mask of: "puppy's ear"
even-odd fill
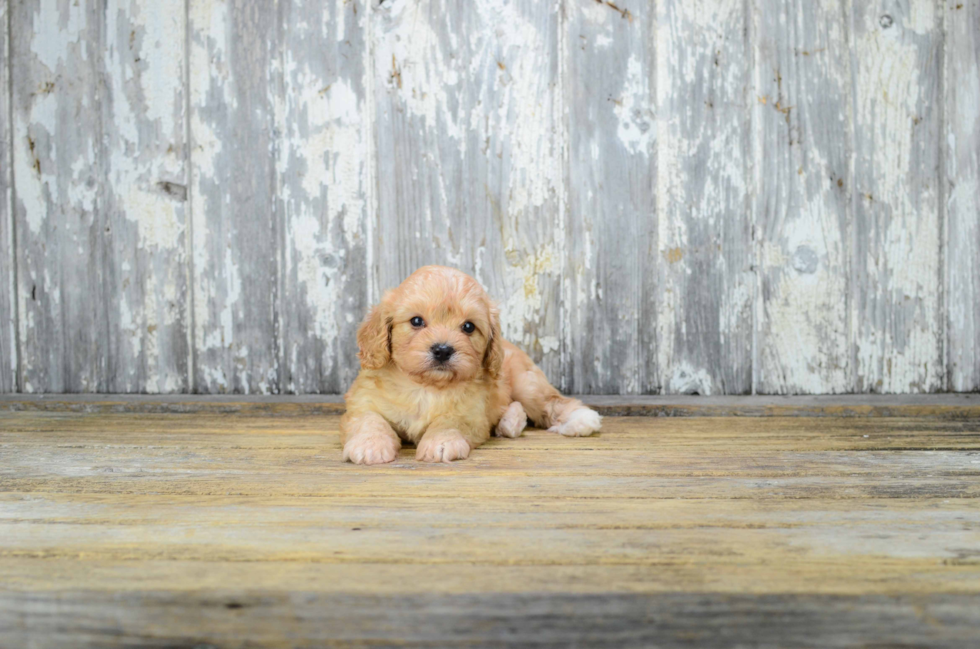
[[[391,338],[392,319],[389,313],[391,293],[387,292],[379,303],[371,309],[357,331],[357,340],[359,351],[358,356],[363,369],[380,369],[388,363],[391,357]]]
[[[502,368],[504,357],[504,351],[502,343],[499,320],[499,310],[494,304],[488,304],[490,327],[487,345],[483,361],[484,368],[492,378],[496,379],[499,375]]]

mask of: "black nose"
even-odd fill
[[[443,363],[450,359],[455,352],[455,349],[450,345],[443,343],[438,343],[433,345],[430,349],[432,355],[439,363]]]

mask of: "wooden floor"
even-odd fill
[[[569,440],[536,429],[517,440],[494,440],[460,464],[417,464],[409,447],[391,466],[363,467],[341,463],[336,415],[259,416],[254,413],[122,414],[31,411],[0,413],[0,647],[111,647],[498,646],[507,642],[525,646],[877,646],[977,647],[980,640],[980,420],[973,418],[653,417],[607,418],[601,436]]]

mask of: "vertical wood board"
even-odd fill
[[[110,385],[109,295],[105,272],[111,234],[106,209],[101,101],[104,93],[102,82],[103,22],[99,4],[93,0],[74,2],[31,0],[13,3],[10,14],[13,56],[17,64],[12,65],[14,206],[17,236],[18,304],[22,376],[21,389],[26,392],[106,392]]]
[[[276,82],[280,40],[277,2],[190,0],[189,25],[191,152],[191,184],[194,351],[194,390],[199,392],[274,393],[280,391],[277,313],[279,306],[280,249],[276,207],[276,109],[278,89]]]
[[[477,0],[466,2],[388,0],[374,10],[374,65],[378,210],[374,259],[381,289],[395,286],[419,266],[435,263],[451,265],[473,274],[500,304],[503,335],[527,351],[555,383],[560,382],[561,292],[564,241],[561,209],[562,175],[558,43],[560,4],[527,0]]]
[[[940,205],[940,102],[942,51],[941,4],[932,0],[854,2],[852,63],[855,77],[855,180],[851,312],[856,376],[855,389],[860,392],[928,392],[943,389],[944,381]]]
[[[838,393],[851,391],[848,304],[851,141],[851,77],[848,50],[839,46],[848,39],[848,7],[839,0],[766,0],[753,7],[755,51],[755,97],[749,97],[752,106],[755,185],[753,204],[759,258],[760,290],[756,305],[758,320],[756,392],[764,393]]]
[[[8,50],[9,14],[8,0],[0,0],[0,393],[17,392],[16,285],[14,272],[15,248],[12,214],[13,185],[11,147],[9,75],[11,63]]]
[[[366,35],[371,3],[361,0],[333,0],[308,4],[297,0],[281,0],[283,94],[277,110],[277,131],[280,135],[276,191],[283,221],[281,328],[284,361],[282,391],[293,393],[344,393],[359,369],[356,357],[356,328],[367,309],[368,284],[366,250],[367,222],[373,213],[369,203],[370,119],[367,102],[369,63]]]
[[[945,76],[946,143],[946,191],[947,237],[946,267],[948,296],[946,302],[949,389],[955,391],[980,391],[980,0],[949,0],[946,5]]]
[[[564,380],[566,390],[578,393],[636,394],[656,372],[656,309],[652,294],[655,283],[656,220],[654,188],[657,128],[654,87],[654,23],[653,4],[635,3],[623,10],[589,0],[575,0],[566,5],[568,19],[564,29],[564,84],[568,136],[565,300],[566,316]]]
[[[745,3],[737,0],[665,0],[657,5],[656,57],[657,63],[657,126],[658,320],[658,370],[664,393],[741,394],[752,390],[752,341],[755,282],[747,162],[749,127],[747,97],[751,53],[747,38]]]
[[[104,198],[101,210],[105,211],[107,243],[103,281],[105,285],[109,351],[108,384],[109,392],[188,392],[188,278],[186,258],[187,210],[185,47],[186,17],[184,0],[109,0],[105,5],[105,35],[102,53],[104,93],[101,98],[104,156]]]

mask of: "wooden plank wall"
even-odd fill
[[[357,372],[353,334],[366,308],[419,264],[453,264],[475,275],[501,303],[505,335],[529,351],[556,384],[571,392],[710,394],[975,391],[980,382],[980,0],[760,0],[555,0],[268,0],[0,0],[0,392],[334,393],[343,391]]]
[[[16,303],[14,298],[16,294],[14,270],[14,256],[11,206],[13,197],[11,154],[9,77],[9,3],[5,0],[0,3],[0,283],[0,351],[0,392],[9,393],[16,389],[17,362]]]
[[[980,244],[980,1],[949,0],[945,14],[946,36],[943,87],[945,158],[945,185],[939,193],[946,206],[947,230],[945,240],[948,244],[945,268],[948,306],[945,310],[948,352],[946,359],[948,389],[966,392],[980,388]]]

